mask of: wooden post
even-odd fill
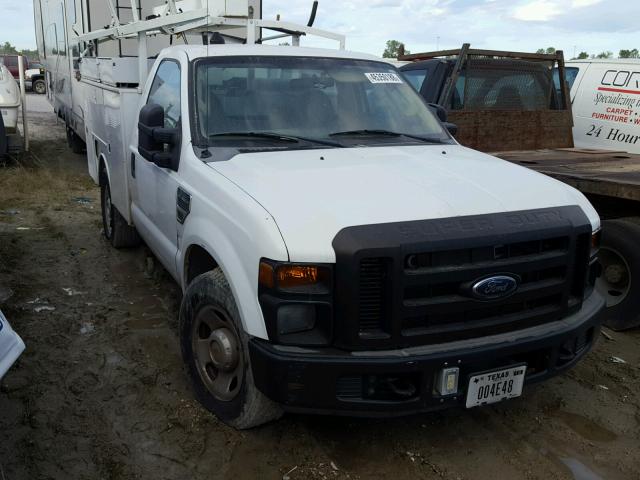
[[[566,80],[566,72],[564,60],[563,51],[559,49],[556,53],[556,59],[558,66],[558,70],[562,102],[563,108],[571,112],[572,108],[569,89]]]
[[[448,77],[446,81],[439,99],[437,103],[446,109],[455,88],[459,74],[466,60],[470,45],[469,43],[464,43],[458,55],[452,74]]]
[[[23,122],[23,132],[24,150],[29,152],[29,139],[27,117],[27,106],[25,82],[25,74],[24,61],[25,57],[21,55],[18,57],[19,75],[19,81],[21,97],[22,118]]]

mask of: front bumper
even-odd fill
[[[594,292],[584,301],[581,310],[565,319],[514,332],[469,340],[389,351],[347,352],[330,348],[316,349],[280,346],[258,339],[252,339],[249,344],[252,368],[256,385],[264,394],[290,411],[365,416],[395,416],[464,405],[469,376],[475,373],[507,366],[524,363],[528,366],[525,385],[552,377],[572,367],[589,351],[598,335],[604,302],[598,293]],[[445,367],[460,367],[460,379],[457,394],[442,397],[435,392],[434,384],[437,374]]]

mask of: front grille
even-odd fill
[[[419,225],[383,226],[373,242],[373,247],[366,248],[365,240],[373,235],[365,229],[349,232],[349,247],[360,241],[365,247],[343,256],[337,254],[338,309],[336,319],[338,335],[336,344],[356,348],[389,348],[447,342],[498,334],[530,327],[558,320],[578,310],[581,306],[587,272],[591,228],[585,216],[582,223],[571,223],[561,216],[552,218],[545,229],[534,223],[519,226],[496,216],[477,216],[483,219],[474,224],[469,221],[461,225],[491,226],[491,233],[447,231],[442,225],[450,229],[456,226],[453,222],[424,221]],[[508,275],[518,279],[518,289],[509,296],[493,300],[481,300],[472,295],[471,288],[474,283],[494,275]],[[421,235],[417,241],[406,241],[406,232],[418,231]],[[388,249],[379,245],[384,241],[394,241]],[[422,232],[432,236],[422,241]]]
[[[406,257],[404,270],[405,284],[403,303],[405,314],[402,319],[401,331],[404,336],[429,335],[431,341],[442,341],[466,338],[531,326],[562,312],[569,260],[568,254],[569,237],[556,237],[548,239],[430,253],[431,266],[414,266],[411,261],[414,256],[423,257],[424,253],[410,254]],[[517,275],[521,281],[516,294],[500,302],[479,301],[466,295],[460,286],[483,277],[504,272]]]

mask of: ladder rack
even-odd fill
[[[246,44],[251,45],[261,43],[266,40],[291,36],[293,46],[299,46],[301,36],[314,36],[337,41],[341,50],[345,50],[345,36],[313,27],[310,19],[309,25],[300,25],[289,22],[258,19],[253,18],[247,0],[236,0],[230,2],[223,0],[168,0],[164,6],[154,8],[154,14],[146,19],[140,19],[139,0],[130,0],[130,7],[134,20],[127,23],[121,23],[114,0],[106,0],[112,17],[110,26],[76,36],[79,41],[90,42],[111,39],[116,40],[130,38],[138,38],[138,58],[140,86],[145,84],[147,73],[147,37],[154,35],[173,35],[191,33],[223,32],[230,29],[246,29]],[[270,37],[261,37],[262,28],[280,33]],[[315,16],[316,1],[311,19]],[[228,2],[233,6],[227,7]]]

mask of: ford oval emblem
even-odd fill
[[[493,300],[506,297],[514,293],[518,287],[518,278],[510,275],[496,275],[474,282],[471,288],[471,291],[474,297],[481,300]]]

